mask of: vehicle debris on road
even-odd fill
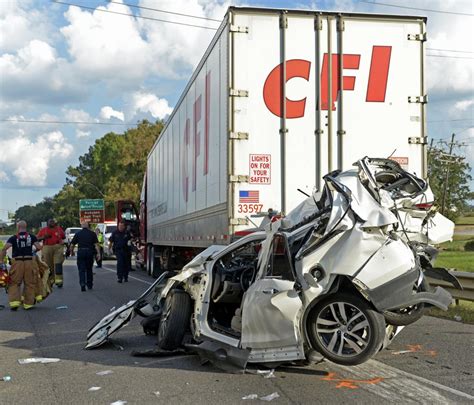
[[[103,370],[105,371],[96,372],[96,375],[103,376],[112,374],[114,372],[111,370]]]
[[[93,392],[98,391],[102,388],[101,387],[93,386],[94,387],[90,387],[88,390],[89,392]]]
[[[59,362],[61,360],[58,358],[43,358],[37,357],[39,358],[30,358],[18,359],[18,363],[22,365],[25,364],[40,363],[44,364],[51,363]]]
[[[8,382],[12,381],[12,377],[9,375],[7,375],[5,376],[1,378],[0,377],[0,381]]]

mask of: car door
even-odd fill
[[[245,294],[242,307],[242,328],[241,347],[246,348],[274,348],[298,345],[299,339],[298,321],[302,306],[301,298],[295,288],[295,273],[292,265],[286,238],[283,234],[276,234],[273,239],[271,248],[268,257],[261,261],[258,278],[249,288]]]

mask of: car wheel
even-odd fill
[[[395,311],[384,311],[383,315],[384,315],[386,322],[392,325],[397,326],[406,326],[415,322],[422,318],[425,312],[425,307],[424,303],[420,303],[409,307],[400,309]]]
[[[158,346],[163,349],[168,350],[175,350],[181,346],[185,333],[189,326],[191,313],[191,298],[186,292],[179,290],[174,290],[167,296],[162,313],[158,330]]]
[[[385,335],[385,323],[383,315],[371,308],[368,303],[358,297],[348,294],[337,294],[321,301],[313,308],[308,318],[308,336],[313,347],[329,360],[341,365],[355,365],[360,364],[368,360],[377,353],[383,343]]]

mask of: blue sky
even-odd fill
[[[214,31],[116,15],[54,3],[46,0],[1,0],[0,5],[0,120],[15,120],[103,122],[115,125],[25,123],[0,121],[0,220],[20,206],[39,202],[44,197],[53,195],[64,185],[66,166],[78,164],[78,158],[100,137],[109,131],[121,132],[143,118],[153,120],[164,117],[171,112],[196,64],[209,43]],[[410,1],[384,0],[379,3],[471,14],[467,15],[439,13],[391,7],[354,0],[300,1],[274,1],[235,2],[231,3],[282,8],[303,8],[346,11],[425,15],[429,18],[427,47],[446,51],[430,51],[427,61],[429,103],[428,108],[428,135],[436,140],[448,138],[453,131],[467,145],[455,151],[466,156],[474,167],[473,94],[473,1],[414,0]],[[218,0],[130,0],[125,3],[217,19],[221,19],[230,3]],[[94,9],[99,7],[118,12],[217,27],[219,23],[136,9],[106,1],[64,0]]]

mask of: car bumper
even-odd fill
[[[378,311],[395,310],[423,303],[435,306],[446,311],[452,301],[452,297],[450,293],[441,287],[437,287],[429,291],[416,291],[414,287],[421,274],[421,269],[417,267],[393,280],[381,286],[371,290],[367,289],[365,293]]]

